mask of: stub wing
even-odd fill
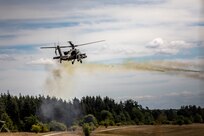
[[[53,57],[53,59],[60,59],[60,56],[55,56],[57,57]]]

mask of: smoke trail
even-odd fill
[[[137,63],[133,62],[128,62],[124,63],[121,65],[124,69],[129,70],[139,70],[153,72],[161,72],[165,74],[169,74],[188,77],[197,79],[204,80],[204,74],[203,67],[203,63],[195,63],[187,62],[169,61],[152,61],[148,62]]]
[[[102,73],[106,74],[111,73],[115,73],[129,71],[138,71],[157,72],[161,72],[165,74],[170,74],[192,78],[204,80],[204,73],[202,70],[202,63],[189,62],[173,61],[151,61],[147,62],[126,62],[119,64],[92,64],[86,63],[84,64],[76,63],[73,65],[69,63],[65,62],[61,64],[59,64],[51,70],[49,72],[48,76],[46,80],[45,85],[46,94],[48,94],[52,96],[56,96],[62,98],[69,98],[74,92],[72,91],[74,86],[75,87],[81,85],[78,83],[79,79],[83,79],[85,77],[89,77],[89,75],[96,76],[97,76],[97,73]]]

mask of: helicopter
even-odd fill
[[[77,45],[72,43],[72,41],[68,41],[68,43],[71,45],[67,46],[60,46],[58,42],[57,46],[43,47],[41,47],[41,49],[45,49],[54,48],[55,50],[55,54],[60,56],[56,56],[52,58],[54,59],[59,59],[60,63],[62,63],[62,61],[72,61],[72,64],[74,64],[75,60],[76,60],[81,63],[82,63],[82,59],[88,58],[87,57],[86,53],[81,53],[79,49],[75,48],[76,47],[85,45],[92,44],[100,42],[104,42],[106,40],[99,40],[101,41],[88,42],[90,43],[77,44]],[[67,51],[63,51],[63,54],[61,48],[71,48],[71,49]],[[57,53],[58,50],[58,55]]]

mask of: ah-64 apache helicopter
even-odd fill
[[[57,50],[59,54],[59,56],[52,57],[54,58],[52,59],[59,59],[61,64],[63,60],[64,61],[72,61],[72,64],[74,64],[75,60],[80,61],[78,62],[82,63],[82,59],[87,58],[87,57],[86,53],[81,53],[80,50],[75,48],[76,47],[85,45],[90,44],[101,42],[106,41],[104,40],[99,40],[101,41],[96,41],[87,43],[81,44],[76,45],[74,44],[70,41],[67,42],[71,45],[67,46],[61,46],[58,44],[57,46],[45,47],[41,47],[41,49],[54,48],[55,50],[55,54],[57,55]],[[62,52],[64,53],[62,54],[61,48],[71,48],[70,50],[66,51]]]

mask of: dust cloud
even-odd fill
[[[100,72],[104,72],[105,73],[109,72],[113,72],[113,68],[112,66],[97,64],[81,64],[77,63],[73,65],[69,63],[65,62],[64,63],[58,64],[54,67],[52,69],[48,70],[48,73],[47,78],[44,84],[44,94],[51,96],[54,96],[60,98],[70,98],[74,92],[72,91],[74,90],[73,88],[79,85],[78,80],[84,77],[85,76],[87,77],[88,75]]]

